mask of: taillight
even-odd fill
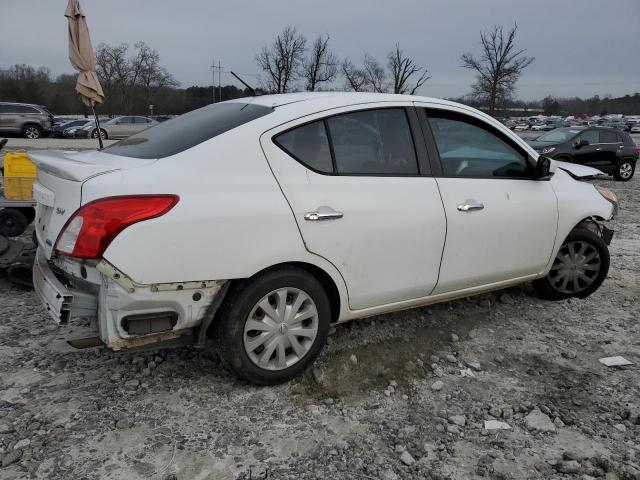
[[[58,254],[75,258],[92,259],[100,258],[110,243],[119,233],[132,224],[164,215],[178,202],[179,197],[175,195],[141,195],[137,196],[121,196],[109,197],[93,201],[83,206],[72,215],[63,228],[56,242],[55,250]]]
[[[638,146],[636,146],[635,149],[639,156],[640,156],[640,147]]]

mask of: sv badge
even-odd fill
[[[63,215],[66,211],[67,210],[60,207],[57,207],[56,210],[56,214],[61,215]]]

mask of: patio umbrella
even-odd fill
[[[68,20],[69,44],[69,59],[72,65],[79,73],[76,86],[76,91],[84,104],[91,108],[95,118],[100,148],[103,148],[99,119],[95,111],[95,106],[103,103],[105,99],[103,91],[96,73],[96,59],[91,43],[90,36],[84,13],[78,0],[69,0],[65,13]]]

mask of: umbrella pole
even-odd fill
[[[101,129],[99,119],[95,111],[95,109],[93,103],[92,103],[91,107],[96,122],[97,132],[97,137],[99,141],[99,145],[100,149],[104,149],[103,144],[101,133]]]

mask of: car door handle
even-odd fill
[[[343,217],[343,212],[335,211],[332,207],[322,206],[316,209],[316,211],[306,212],[303,218],[308,221],[319,221],[339,219]]]
[[[476,210],[480,210],[484,209],[484,205],[483,204],[471,199],[468,199],[463,203],[457,206],[457,209],[462,212],[466,212]]]
[[[601,147],[597,147],[596,150],[597,151],[599,151],[603,149]]]

